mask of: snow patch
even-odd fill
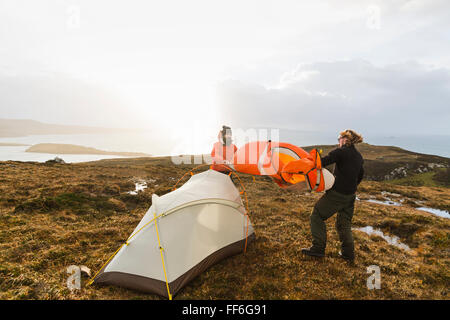
[[[433,208],[423,207],[418,207],[417,210],[420,210],[425,211],[431,213],[440,217],[446,218],[450,218],[450,213],[447,211]]]
[[[144,190],[147,188],[147,182],[142,180],[135,183],[135,190],[133,191],[129,191],[128,194],[135,195],[139,194],[137,193]]]
[[[401,203],[390,200],[383,201],[371,199],[367,199],[369,200],[362,200],[365,201],[375,203],[388,205],[397,206],[401,206]]]
[[[398,194],[382,191],[382,194],[386,200],[384,201],[373,199],[363,199],[363,200],[357,197],[356,196],[356,200],[363,201],[380,204],[394,206],[401,206],[404,201],[404,199],[398,199],[398,202],[392,200],[385,195],[389,194],[396,197],[401,195]],[[427,211],[425,212],[431,213],[437,216],[445,218],[450,218],[450,213],[447,211],[433,208],[423,207],[417,207],[416,210]],[[422,201],[415,201],[416,204],[421,204],[424,202]],[[369,196],[370,198],[374,198],[373,196]]]
[[[393,236],[385,235],[381,230],[377,229],[375,229],[371,226],[365,226],[367,227],[359,228],[353,228],[351,229],[361,231],[369,235],[375,235],[381,237],[391,245],[395,246],[399,248],[407,251],[411,250],[408,245],[404,244],[400,242],[398,237],[397,236]]]

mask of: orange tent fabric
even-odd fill
[[[312,191],[323,191],[325,187],[319,153],[314,149],[309,153],[297,146],[288,143],[265,141],[256,141],[245,144],[234,153],[233,164],[235,170],[239,172],[255,175],[269,175],[281,188],[287,188],[299,184],[303,182],[302,186]]]

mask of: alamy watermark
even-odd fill
[[[67,29],[71,30],[75,29],[79,29],[81,25],[81,13],[80,6],[76,5],[71,5],[67,7],[66,12],[67,17],[66,20],[66,25]]]
[[[76,290],[80,290],[81,288],[81,276],[82,272],[86,273],[88,276],[92,276],[89,268],[83,265],[82,266],[72,265],[68,267],[66,271],[69,275],[66,282],[68,289],[72,292]]]
[[[381,28],[381,10],[379,6],[375,5],[369,5],[366,11],[366,27],[372,30],[380,30]]]
[[[367,279],[367,288],[370,290],[377,289],[381,289],[381,274],[380,267],[376,265],[371,265],[367,267],[367,274],[371,274]]]
[[[249,142],[257,142],[255,141],[265,142],[270,141],[276,143],[280,142],[280,130],[271,128],[272,129],[258,129],[252,128],[248,129],[236,128],[229,131],[232,132],[232,143],[238,146],[242,146]],[[179,154],[181,155],[175,155],[170,158],[175,165],[186,164],[194,164],[211,163],[210,155]],[[255,164],[258,162],[258,154],[260,153],[258,149],[261,145],[256,144],[250,144],[246,150],[233,161],[238,164],[242,164],[246,163]],[[194,146],[203,138],[202,136],[198,137],[194,134],[188,143]],[[186,147],[186,142],[180,142],[180,144],[176,145],[172,154],[176,154],[175,150],[182,150]],[[230,157],[225,157],[229,159],[233,158],[232,151]],[[217,138],[220,142],[220,137]]]

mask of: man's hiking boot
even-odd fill
[[[321,258],[325,256],[324,252],[322,251],[317,250],[312,247],[308,248],[302,248],[301,251],[304,254],[310,256],[318,257]]]
[[[342,253],[340,250],[338,254],[339,258],[340,258],[349,262],[352,263],[354,262],[354,256],[350,256],[342,254]]]

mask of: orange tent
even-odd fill
[[[256,141],[247,143],[236,151],[233,158],[233,166],[236,171],[254,175],[266,175],[271,177],[280,187],[320,192],[329,189],[334,181],[333,175],[321,166],[320,155],[315,148],[309,153],[299,147],[288,143],[265,141]]]

